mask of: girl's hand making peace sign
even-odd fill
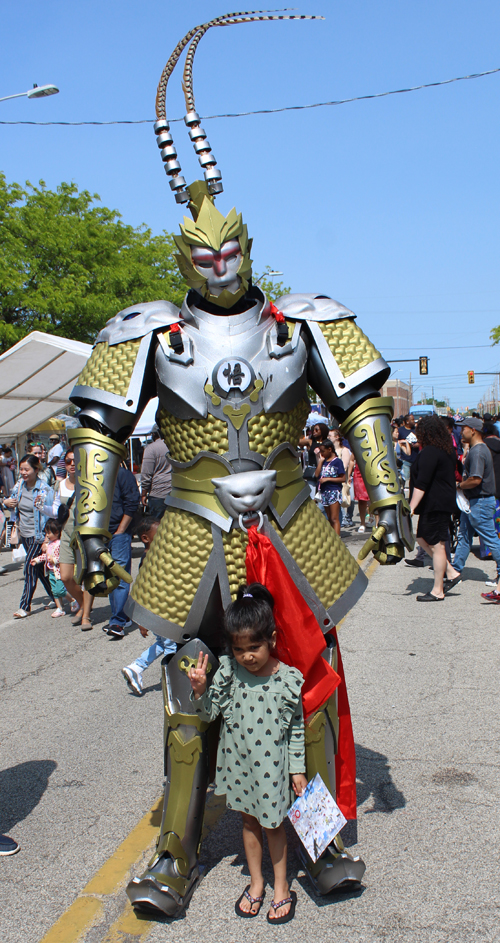
[[[189,669],[188,675],[194,694],[196,700],[200,698],[205,692],[207,685],[207,676],[208,654],[203,657],[203,654],[200,650],[197,666]]]

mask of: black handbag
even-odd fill
[[[57,513],[57,520],[63,529],[68,520],[70,515],[70,509],[74,501],[75,497],[75,491],[66,504],[60,504]]]

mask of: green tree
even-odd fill
[[[430,405],[434,405],[437,407],[444,407],[448,405],[446,401],[442,400],[438,400],[430,398],[425,399],[425,404]]]
[[[55,192],[47,189],[42,180],[37,188],[28,182],[25,189],[15,183],[7,185],[4,174],[0,174],[0,349],[6,349],[32,330],[39,330],[91,343],[106,321],[121,309],[135,302],[165,298],[180,306],[187,287],[178,271],[174,256],[175,247],[170,233],[154,236],[146,226],[134,227],[124,224],[118,212],[96,204],[100,197],[85,190],[80,192],[75,184],[62,183]]]

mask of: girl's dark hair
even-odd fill
[[[30,465],[32,469],[38,473],[42,467],[41,463],[38,458],[34,455],[30,453],[22,457],[20,461],[19,466],[24,463],[26,463]]]
[[[335,444],[331,439],[327,438],[320,443],[320,447],[325,447],[330,448],[335,451]]]
[[[61,524],[57,519],[53,518],[47,518],[45,525],[45,531],[51,533],[58,534],[58,538],[60,539],[62,530]]]
[[[227,642],[231,646],[235,637],[243,633],[249,634],[252,642],[266,641],[271,646],[275,629],[275,623],[273,615],[274,600],[270,592],[261,583],[253,583],[248,586],[244,584],[239,587],[236,600],[228,608],[225,613],[224,625]]]
[[[320,429],[321,435],[323,440],[327,439],[329,431],[328,426],[324,423],[319,422],[313,424],[312,431],[316,426]],[[312,433],[311,431],[311,435],[312,437]]]
[[[449,429],[446,422],[440,417],[436,415],[429,415],[421,418],[418,423],[416,430],[416,436],[419,443],[423,447],[431,445],[441,449],[454,457],[455,451],[453,440]]]
[[[68,448],[64,455],[64,461],[66,464],[66,461],[68,457],[69,454],[74,454],[74,449],[70,447],[71,448]]]

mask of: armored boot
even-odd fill
[[[307,720],[305,727],[306,772],[309,782],[318,772],[333,796],[336,797],[335,758],[337,751],[339,723],[336,692],[324,705]],[[360,883],[366,868],[365,864],[360,857],[353,857],[347,852],[340,836],[338,834],[315,863],[303,846],[299,845],[299,855],[305,871],[318,894],[325,895],[333,891],[345,890]],[[335,640],[332,636],[326,636],[327,646],[323,656],[335,670],[337,665],[337,652]]]
[[[155,852],[142,878],[134,878],[127,887],[127,894],[134,908],[141,912],[172,917],[178,916],[193,894],[200,877],[198,860],[207,787],[209,783],[209,730],[213,725],[202,722],[196,714],[187,672],[197,664],[199,651],[209,656],[207,676],[210,681],[218,666],[217,660],[199,639],[193,639],[162,664],[162,675],[165,710],[165,751],[166,781],[162,822]]]

